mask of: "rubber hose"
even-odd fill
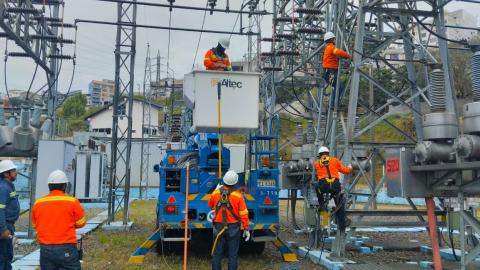
[[[442,264],[440,255],[438,237],[437,233],[436,218],[434,210],[434,204],[432,196],[427,198],[425,198],[427,209],[428,218],[430,235],[433,255],[434,267],[435,270],[442,270]]]

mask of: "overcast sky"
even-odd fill
[[[85,94],[88,89],[88,84],[93,80],[114,79],[114,55],[116,26],[111,26],[80,23],[78,29],[76,58],[77,56],[77,66],[71,90],[82,90]],[[147,44],[150,43],[151,57],[155,58],[159,49],[162,57],[162,78],[166,76],[165,72],[168,59],[170,67],[175,73],[175,78],[181,78],[192,69],[200,34],[195,32],[171,31],[170,44],[170,53],[168,57],[168,30],[143,29],[137,28],[137,51],[135,69],[135,91],[139,91],[137,84],[143,85]],[[115,3],[100,2],[93,0],[65,0],[65,23],[73,23],[75,19],[84,19],[116,22],[117,7]],[[33,60],[26,58],[9,58],[7,64],[7,77],[8,89],[28,90],[35,68],[35,64]],[[201,29],[205,12],[179,9],[174,9],[171,15],[171,27]],[[161,26],[169,26],[169,8],[163,8],[139,6],[138,11],[137,23]],[[207,11],[204,29],[224,31],[232,31],[238,14],[215,13],[211,16]],[[233,35],[228,53],[231,60],[240,60],[247,51],[247,36]],[[207,50],[216,45],[218,40],[223,35],[203,33],[199,46],[196,64],[203,65],[203,59]],[[64,60],[59,79],[59,91],[65,93],[68,89],[72,75],[72,61]],[[480,19],[480,5],[476,4],[455,1],[445,6],[448,11],[463,9]],[[45,71],[39,68],[31,91],[35,91],[46,83]],[[265,16],[261,24],[264,37],[271,37],[271,16]],[[206,0],[178,0],[173,4],[205,7]],[[0,91],[5,94],[4,73],[4,65],[1,65],[0,84]],[[74,39],[74,30],[65,28],[64,33],[65,38]],[[230,0],[231,9],[240,9],[240,0]],[[73,54],[73,45],[65,45],[63,54]],[[9,42],[8,51],[21,51],[13,42]],[[272,10],[272,0],[267,0],[265,6],[268,12]],[[0,50],[5,51],[5,39],[0,39]],[[263,51],[268,51],[271,43],[262,43]],[[225,8],[226,2],[219,0],[217,8]],[[244,16],[244,28],[248,23],[248,17]],[[234,31],[238,33],[240,24],[238,21]],[[149,2],[168,3],[167,1],[160,1],[148,0]],[[152,77],[155,77],[155,65],[152,69]],[[152,64],[156,64],[156,59],[152,59]],[[263,10],[263,0],[261,6]]]

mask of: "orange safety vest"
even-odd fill
[[[340,161],[336,158],[331,157],[330,160],[328,167],[330,173],[330,177],[333,178],[339,179],[339,172],[345,174],[351,173],[353,169],[352,168],[344,167]],[[325,178],[329,178],[329,174],[325,166],[321,165],[319,160],[318,160],[314,162],[314,164],[317,174],[317,179],[320,180]]]
[[[49,245],[56,244],[77,243],[76,232],[75,228],[80,228],[85,226],[86,222],[84,215],[84,211],[81,206],[77,198],[66,195],[64,192],[57,190],[53,190],[48,195],[37,200],[33,206],[32,215],[32,224],[37,232],[37,238],[39,243]]]
[[[324,51],[323,58],[323,67],[326,68],[334,69],[338,69],[338,57],[350,58],[351,56],[343,50],[336,48],[334,44],[332,43],[327,43]]]
[[[243,195],[238,191],[232,191],[229,196],[229,201],[231,206],[231,210],[240,220],[245,230],[249,230],[249,223],[248,212]],[[222,211],[216,211],[215,207],[216,207],[221,197],[220,190],[216,190],[212,193],[208,203],[209,207],[215,210],[214,220],[213,221],[217,223],[222,223],[223,219],[222,215]],[[227,223],[230,224],[239,223],[229,210],[226,211],[227,217]],[[228,187],[224,186],[225,191],[230,189]]]
[[[204,59],[204,64],[207,70],[211,70],[224,71],[224,69],[222,68],[214,68],[215,64],[222,64],[226,65],[230,68],[231,68],[230,63],[228,57],[228,56],[225,52],[225,57],[221,57],[221,56],[215,54],[215,48],[210,49],[212,50],[207,51],[207,52]]]

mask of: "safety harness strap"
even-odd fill
[[[216,206],[215,215],[213,219],[214,221],[216,218],[219,210],[221,209],[222,213],[222,224],[224,228],[228,226],[227,213],[227,209],[230,213],[239,224],[241,223],[240,219],[234,212],[229,200],[230,196],[235,190],[236,189],[230,188],[229,190],[225,190],[223,186],[219,189],[220,193],[220,198]]]

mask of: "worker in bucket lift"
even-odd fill
[[[234,185],[238,182],[238,174],[231,170],[224,175],[224,186],[218,184],[216,189],[212,194],[208,202],[208,206],[214,210],[213,224],[214,242],[212,253],[213,257],[212,264],[212,270],[221,270],[221,260],[223,256],[224,249],[228,249],[228,270],[236,270],[238,266],[237,258],[240,241],[241,225],[243,225],[243,236],[247,242],[250,237],[248,212],[243,195],[238,191],[234,189]]]
[[[14,223],[18,220],[20,212],[20,207],[17,194],[13,183],[17,177],[16,167],[12,161],[8,160],[0,161],[0,237],[0,270],[12,270],[12,265],[11,265],[14,254],[13,247],[13,237],[15,230]]]
[[[37,232],[37,238],[40,245],[40,268],[43,270],[66,269],[73,270],[80,270],[81,268],[77,246],[76,228],[83,228],[86,224],[83,210],[77,198],[66,195],[65,191],[70,188],[70,184],[66,174],[60,170],[56,170],[49,175],[48,180],[49,194],[37,200],[34,204],[32,212],[32,225]]]
[[[335,47],[336,39],[335,35],[331,32],[327,32],[324,36],[324,38],[326,45],[323,56],[323,63],[324,73],[323,78],[326,80],[327,84],[331,84],[331,89],[335,88],[337,84],[338,74],[338,57],[353,59],[351,55],[342,50]],[[335,98],[335,91],[331,90],[331,96],[329,104],[331,110],[335,109],[334,108]],[[344,90],[344,86],[342,82],[340,83],[339,99],[342,95]],[[340,99],[338,103],[340,105]]]
[[[319,148],[318,156],[319,160],[315,161],[314,164],[318,180],[315,186],[320,207],[322,207],[325,203],[324,198],[324,194],[331,194],[336,204],[336,215],[339,230],[345,230],[347,225],[343,203],[345,201],[343,192],[339,178],[339,173],[347,174],[352,172],[352,166],[344,167],[340,161],[336,158],[329,156],[329,149],[323,146]]]
[[[206,54],[204,60],[204,64],[207,70],[226,71],[232,70],[229,62],[228,55],[224,51],[229,48],[230,41],[229,38],[224,37],[219,39],[217,47],[210,49]]]

